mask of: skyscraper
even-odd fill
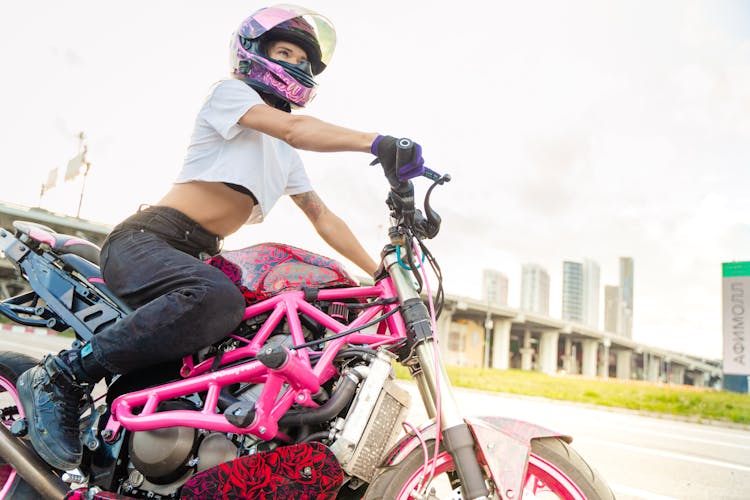
[[[620,298],[619,295],[619,286],[607,285],[605,287],[604,323],[604,330],[608,332],[619,333],[619,328],[618,323]]]
[[[562,318],[580,323],[583,323],[583,267],[581,263],[569,261],[563,261],[563,282],[562,305]]]
[[[583,323],[592,328],[598,328],[599,324],[600,284],[600,268],[597,262],[590,259],[584,259],[583,264],[583,281],[582,308]]]
[[[503,306],[507,305],[508,293],[508,277],[503,273],[498,271],[485,269],[483,272],[483,283],[482,287],[483,291],[483,298],[488,304],[495,305],[499,305]]]
[[[523,264],[522,269],[521,296],[521,309],[526,311],[549,315],[549,286],[550,280],[548,272],[543,268],[536,264]]]
[[[619,261],[620,267],[620,277],[619,294],[620,304],[618,317],[619,333],[626,338],[632,338],[633,312],[634,269],[633,259],[629,257],[621,257]]]

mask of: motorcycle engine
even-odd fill
[[[175,493],[189,478],[192,474],[206,470],[236,458],[240,452],[240,447],[226,433],[212,432],[186,427],[171,427],[155,430],[135,432],[130,435],[128,476],[122,484],[123,491],[130,495],[169,496]],[[165,401],[159,405],[158,411],[187,410],[198,410],[197,405],[187,399]],[[264,384],[257,384],[247,388],[235,397],[254,403],[259,397]],[[291,335],[280,334],[267,339],[266,345],[292,345]],[[243,454],[253,450],[245,436],[243,443]],[[222,349],[229,350],[231,345],[222,345]]]
[[[128,478],[123,485],[125,491],[131,494],[141,492],[155,493],[159,495],[170,495],[183,485],[193,473],[209,469],[221,463],[235,459],[238,454],[238,447],[225,433],[201,431],[187,427],[172,427],[131,433],[129,443],[130,466]],[[194,405],[188,401],[169,401],[160,406],[160,410],[196,409]]]
[[[195,429],[184,427],[171,427],[168,428],[137,432],[131,435],[129,446],[130,458],[135,468],[148,480],[157,484],[168,484],[178,479],[186,474],[190,468],[189,464],[193,456],[198,433]]]

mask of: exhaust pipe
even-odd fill
[[[63,499],[65,495],[69,492],[69,488],[60,478],[50,471],[49,466],[44,462],[28,447],[11,433],[4,425],[0,425],[0,456],[15,469],[17,473],[46,499],[57,500]]]

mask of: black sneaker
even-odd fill
[[[77,383],[70,367],[57,356],[47,355],[41,364],[28,370],[20,375],[17,384],[19,398],[27,418],[29,436],[36,453],[50,465],[61,470],[69,470],[80,466],[82,455],[82,447],[79,424],[83,399],[90,393],[91,385]]]

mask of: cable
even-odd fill
[[[400,267],[405,270],[408,271],[413,271],[414,269],[411,265],[407,266],[404,262],[401,255],[401,245],[396,245],[396,251],[397,261]],[[418,268],[422,265],[418,263],[416,267]],[[422,261],[423,263],[425,259],[423,257]]]
[[[439,453],[441,433],[441,389],[440,385],[439,354],[438,338],[436,321],[442,311],[445,299],[443,285],[442,272],[437,261],[421,239],[417,236],[412,237],[407,230],[409,246],[407,254],[410,261],[416,256],[417,260],[423,260],[426,257],[438,280],[438,287],[435,300],[438,304],[437,313],[425,267],[420,265],[422,276],[420,276],[417,267],[412,266],[412,272],[415,276],[419,285],[418,293],[421,293],[423,283],[426,289],[430,311],[431,326],[433,333],[433,361],[435,366],[436,380],[436,393],[435,398],[436,414],[435,423],[436,429],[434,455],[430,464],[425,452],[425,472],[429,470],[429,477],[424,485],[429,485],[434,476]],[[422,252],[422,259],[419,258],[420,248]]]
[[[419,429],[408,422],[402,422],[402,426],[407,433],[411,430],[414,433],[421,445],[423,452],[425,468],[425,473],[423,473],[417,488],[416,487],[416,491],[422,492],[423,485],[429,485],[429,480],[426,484],[424,482],[429,465],[429,453],[426,442]],[[430,482],[432,478],[432,474],[430,474]],[[433,469],[434,472],[434,466]]]
[[[399,298],[393,297],[391,298],[376,300],[371,302],[361,303],[343,304],[349,309],[365,309],[376,306],[383,305],[387,305],[392,304],[398,302]]]
[[[420,260],[413,250],[416,248],[414,241],[417,240],[418,242],[418,238],[412,233],[410,236],[408,243],[409,243],[409,253],[410,261],[417,262]],[[420,267],[414,265],[412,270],[412,274],[413,274],[418,284],[417,289],[417,293],[421,294],[424,286],[424,282],[420,273]],[[421,271],[424,272],[424,269]]]
[[[352,334],[374,325],[393,315],[401,309],[397,307],[388,312],[371,321],[353,329],[345,331],[326,337],[290,347],[289,349],[294,350],[317,346],[324,343]]]
[[[433,334],[433,345],[435,381],[436,390],[435,403],[436,414],[435,421],[436,429],[434,454],[431,466],[429,467],[430,473],[427,483],[428,485],[434,476],[437,459],[439,451],[441,432],[441,389],[440,385],[439,352],[436,319],[435,309],[426,271],[423,266],[422,271],[424,277],[430,310],[430,317]],[[418,255],[419,251],[415,242],[414,250]]]
[[[435,298],[436,304],[436,318],[439,318],[442,312],[445,302],[445,298],[443,284],[442,272],[436,260],[424,243],[421,239],[417,239],[424,256],[426,256],[437,278],[438,282],[438,287]]]

